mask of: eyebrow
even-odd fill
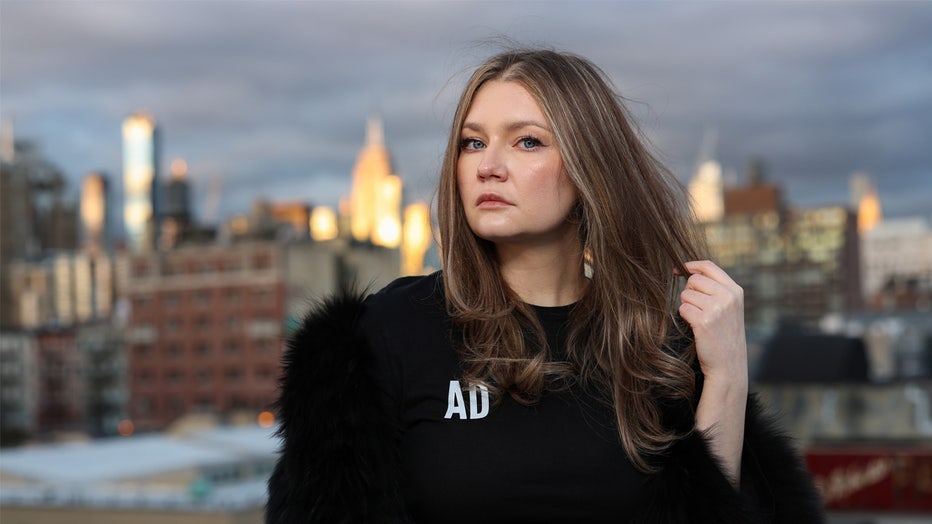
[[[548,132],[552,132],[552,130],[547,126],[535,120],[521,120],[517,121],[511,122],[505,126],[505,131],[515,131],[527,127],[536,127]],[[478,132],[484,132],[485,130],[484,126],[479,123],[466,121],[463,125],[463,130],[467,129]]]

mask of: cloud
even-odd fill
[[[346,187],[370,111],[382,114],[396,169],[405,179],[409,198],[430,198],[461,72],[494,49],[494,37],[504,34],[524,43],[541,43],[580,53],[596,62],[612,77],[647,134],[681,179],[690,176],[704,129],[712,124],[719,130],[718,156],[727,167],[740,171],[751,156],[764,156],[792,202],[845,202],[848,176],[857,169],[873,173],[890,213],[928,213],[928,205],[911,195],[932,193],[926,122],[931,122],[932,60],[932,4],[917,2],[661,2],[514,2],[495,4],[468,2],[407,3],[403,2],[56,2],[3,1],[0,21],[1,113],[15,117],[17,135],[42,141],[45,152],[75,180],[92,168],[120,174],[120,122],[131,112],[145,107],[157,117],[164,134],[164,165],[177,155],[187,159],[196,183],[224,177],[224,213],[243,211],[242,204],[264,190],[334,204]]]

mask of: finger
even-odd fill
[[[705,293],[694,290],[687,289],[680,293],[681,304],[688,304],[693,306],[702,311],[710,311],[714,309],[717,302],[715,298]]]
[[[681,317],[695,330],[699,328],[703,319],[703,312],[696,305],[685,302],[680,305],[678,309]]]
[[[705,260],[703,261],[689,261],[684,263],[684,266],[693,274],[698,273],[718,282],[728,285],[735,283],[725,271],[711,261]]]
[[[729,291],[727,286],[700,273],[695,273],[688,278],[684,289],[690,289],[701,292],[708,295],[714,295]]]

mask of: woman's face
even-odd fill
[[[488,81],[477,92],[464,121],[457,170],[458,187],[469,226],[476,235],[497,245],[508,244],[542,245],[563,243],[576,238],[576,227],[566,220],[578,200],[574,185],[565,172],[550,124],[534,99],[521,84],[507,81]]]

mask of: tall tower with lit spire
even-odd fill
[[[717,133],[714,128],[704,131],[697,169],[695,174],[688,184],[688,191],[691,198],[695,217],[700,222],[713,222],[721,219],[724,214],[724,193],[721,164],[714,159],[715,148],[717,141]]]
[[[381,119],[374,115],[368,119],[365,145],[358,155],[352,178],[352,190],[350,198],[351,232],[354,239],[361,242],[370,241],[374,244],[393,248],[399,246],[402,231],[401,226],[402,182],[398,176],[392,174],[390,155],[384,143],[384,133]]]
[[[145,113],[134,113],[124,120],[122,129],[123,141],[124,222],[127,244],[130,250],[137,253],[151,251],[155,246],[155,237],[158,230],[159,205],[157,180],[159,147],[156,123],[152,116]]]

